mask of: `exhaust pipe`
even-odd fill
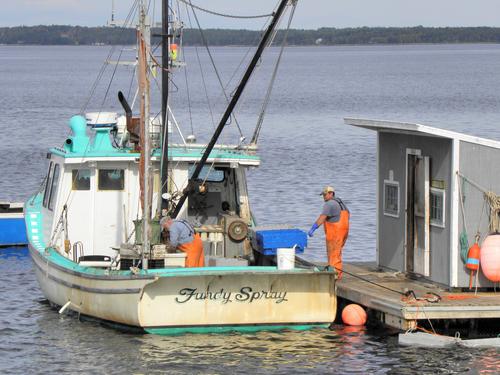
[[[127,121],[127,125],[128,125],[132,117],[132,111],[125,97],[121,91],[119,91],[118,94],[118,99],[124,110],[126,114]]]

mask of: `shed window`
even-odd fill
[[[72,170],[72,190],[81,190],[86,191],[90,190],[90,170],[88,169],[74,169],[76,170]]]
[[[56,165],[55,163],[54,168],[52,180],[52,186],[50,192],[50,197],[48,205],[49,210],[53,210],[54,209],[54,205],[57,195],[58,187],[59,183],[60,167],[57,163]]]
[[[117,190],[124,190],[124,170],[120,169],[100,169],[98,172],[98,189],[106,191]]]
[[[395,217],[399,217],[399,199],[400,193],[399,186],[399,182],[395,181],[384,180],[384,215],[389,216]]]
[[[445,210],[444,212],[445,204],[445,190],[435,188],[431,188],[430,195],[430,223],[435,226],[444,227],[445,223]]]
[[[43,207],[47,207],[50,194],[50,188],[52,183],[52,179],[53,167],[54,163],[52,162],[50,162],[49,168],[46,179],[45,183],[45,187],[43,201]]]

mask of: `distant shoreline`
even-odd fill
[[[298,45],[288,44],[286,48],[301,48],[312,47],[316,48],[339,47],[372,47],[395,46],[434,46],[447,45],[451,46],[456,45],[456,46],[465,45],[463,46],[472,45],[500,45],[500,42],[439,42],[434,43],[386,43],[368,44],[364,43],[356,44],[342,44],[320,45]],[[87,44],[4,44],[0,43],[0,47],[10,47],[14,48],[19,47],[106,47],[117,46],[134,48],[135,44],[105,44],[101,45]],[[248,45],[240,45],[235,44],[231,45],[211,45],[211,47],[228,48],[241,48],[248,47]],[[189,48],[200,47],[199,45],[189,45],[184,48]],[[267,48],[280,48],[280,46],[273,46]]]
[[[500,44],[500,28],[488,27],[418,27],[367,27],[338,29],[334,28],[322,28],[314,30],[291,29],[288,33],[287,43],[291,46],[384,45],[431,44]],[[135,45],[135,30],[112,27],[91,27],[54,25],[50,26],[38,26],[0,27],[0,45]],[[208,29],[203,31],[205,37],[211,46],[247,46],[256,45],[260,36],[260,32],[254,30]],[[198,29],[185,29],[183,39],[184,45],[191,46],[202,45],[202,40]],[[275,45],[281,45],[285,33],[279,31],[275,39]]]

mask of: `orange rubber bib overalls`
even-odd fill
[[[337,270],[338,274],[338,279],[341,279],[342,275],[342,249],[347,239],[349,230],[349,211],[343,202],[338,198],[334,198],[339,204],[341,209],[339,221],[335,222],[330,222],[326,221],[323,223],[325,232],[328,261],[329,265]]]
[[[201,238],[199,234],[194,232],[189,224],[183,221],[183,223],[189,227],[193,232],[193,236],[194,238],[192,242],[180,244],[177,247],[177,249],[186,253],[187,254],[185,266],[188,267],[204,267],[204,253],[203,246]]]

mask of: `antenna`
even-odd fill
[[[111,3],[111,18],[109,22],[108,20],[107,26],[110,27],[117,27],[118,25],[118,24],[115,19],[115,0],[112,0]]]

